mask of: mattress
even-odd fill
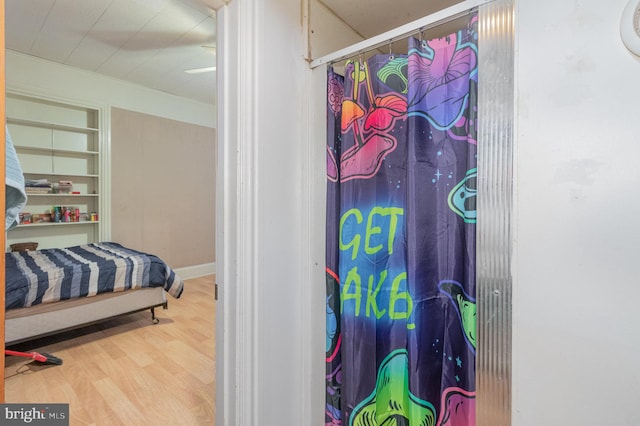
[[[58,249],[49,249],[6,253],[6,279],[5,310],[28,307],[65,300],[89,297],[107,293],[114,293],[143,288],[160,287],[172,296],[178,298],[182,293],[184,284],[181,278],[163,261],[155,255],[134,250],[112,242],[103,242]]]

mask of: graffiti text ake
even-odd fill
[[[343,214],[340,221],[339,244],[341,255],[341,302],[343,311],[346,302],[353,307],[354,315],[357,317],[363,314],[368,318],[382,319],[385,315],[392,320],[406,320],[408,329],[415,329],[415,324],[409,322],[413,307],[411,295],[406,291],[407,274],[405,270],[393,273],[389,270],[376,267],[376,259],[383,260],[385,265],[389,264],[388,260],[394,253],[394,243],[401,229],[399,225],[404,214],[404,209],[397,207],[385,207],[375,206],[365,215],[359,208],[352,208]]]

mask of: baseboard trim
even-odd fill
[[[174,270],[183,280],[188,279],[195,278],[216,273],[216,263],[210,263],[179,268],[174,268]]]

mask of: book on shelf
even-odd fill
[[[25,190],[26,194],[47,194],[52,193],[52,191],[50,187],[25,187]]]

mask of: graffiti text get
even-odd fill
[[[364,229],[364,252],[368,255],[372,255],[377,253],[386,248],[386,253],[390,255],[393,253],[393,245],[398,223],[398,216],[402,216],[404,212],[403,208],[393,207],[373,207],[368,215],[366,225]],[[346,224],[355,229],[359,228],[364,220],[362,213],[359,209],[353,208],[343,214],[340,221],[340,226],[339,247],[341,251],[348,250],[352,250],[350,259],[355,260],[358,256],[363,235],[359,232],[354,232],[350,241],[344,241],[344,229]],[[372,240],[379,235],[383,238],[386,231],[386,245],[381,243],[372,246]],[[384,231],[382,227],[374,224],[384,218],[388,218]]]

